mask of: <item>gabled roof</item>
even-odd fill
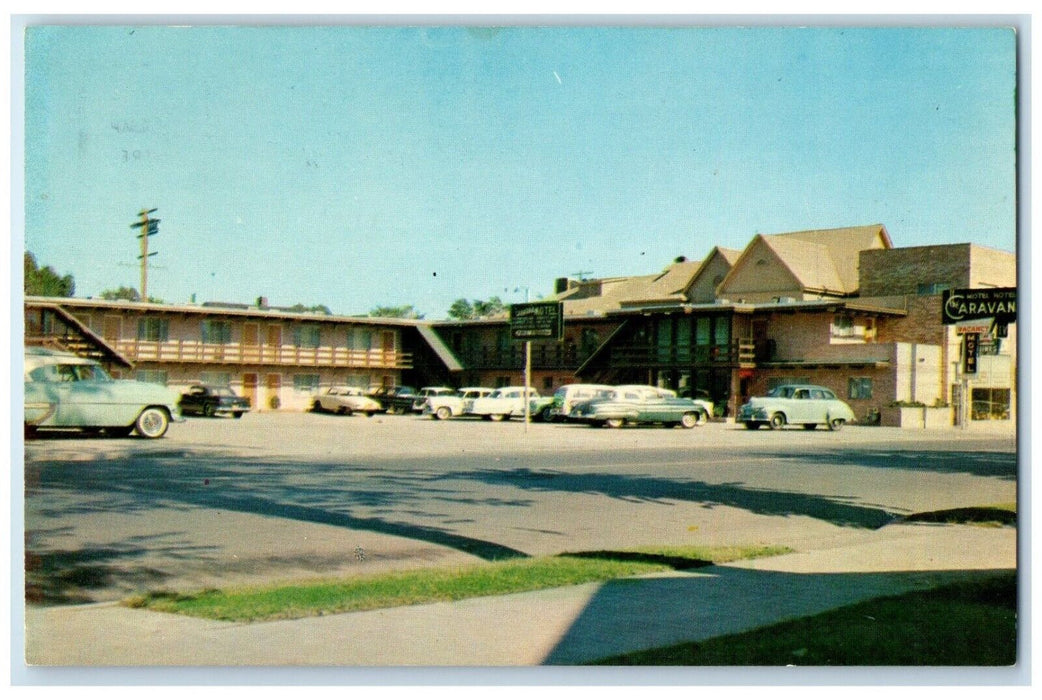
[[[661,301],[686,301],[685,292],[690,286],[697,271],[702,265],[701,261],[679,259],[659,273],[641,276],[606,278],[582,281],[574,287],[547,299],[563,302],[565,316],[599,316],[627,305]]]
[[[739,258],[742,251],[715,246],[700,264],[693,275],[684,291],[686,293],[696,284],[701,276],[708,270],[715,259],[719,257],[725,262],[729,271]]]
[[[767,247],[804,290],[839,295],[852,295],[858,291],[858,253],[863,250],[893,247],[888,233],[882,223],[865,226],[803,231],[779,234],[758,234],[742,253],[720,287],[724,287],[739,274],[748,262],[752,252],[762,245]]]

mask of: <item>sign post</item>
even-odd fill
[[[514,341],[525,341],[524,399],[525,407],[524,419],[526,432],[530,419],[531,400],[529,394],[531,383],[531,343],[533,339],[563,341],[563,302],[533,302],[535,303],[515,304],[510,306],[510,320],[511,336]]]

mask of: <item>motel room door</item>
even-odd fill
[[[242,376],[242,389],[244,397],[250,400],[252,409],[255,410],[258,408],[256,398],[258,382],[258,375],[255,373],[244,373]]]
[[[265,400],[265,406],[276,410],[281,404],[281,374],[277,373],[270,373],[266,375],[265,387],[266,385]]]

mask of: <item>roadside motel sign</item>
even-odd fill
[[[984,319],[968,321],[963,321],[955,324],[955,331],[957,335],[979,334],[982,338],[990,337],[992,328],[994,324],[994,319]]]
[[[987,288],[983,289],[964,289],[946,290],[942,295],[942,325],[955,325],[955,332],[963,338],[962,366],[963,376],[976,374],[978,357],[982,349],[982,341],[988,348],[984,354],[994,354],[991,349],[995,338],[1007,337],[1007,325],[1016,322],[1016,288]]]
[[[512,339],[520,341],[545,340],[563,340],[563,304],[559,302],[534,302],[536,303],[515,304],[510,306],[510,326]]]
[[[1017,295],[1016,288],[987,288],[983,289],[965,289],[945,290],[942,295],[942,324],[958,326],[964,322],[975,321],[982,322],[986,319],[993,319],[993,325],[1002,326],[1016,322]]]

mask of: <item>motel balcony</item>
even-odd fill
[[[340,347],[325,347],[309,348],[290,345],[275,346],[261,345],[247,345],[239,343],[216,344],[187,340],[155,341],[133,340],[122,340],[112,343],[118,351],[134,363],[146,362],[202,364],[257,365],[307,367],[394,369],[412,369],[413,354],[381,349],[359,350]]]
[[[736,366],[768,361],[773,353],[774,345],[769,341],[755,342],[749,339],[729,344],[705,346],[701,345],[677,345],[661,346],[639,345],[621,345],[610,348],[610,365],[617,367],[662,367],[683,365],[694,366]]]

